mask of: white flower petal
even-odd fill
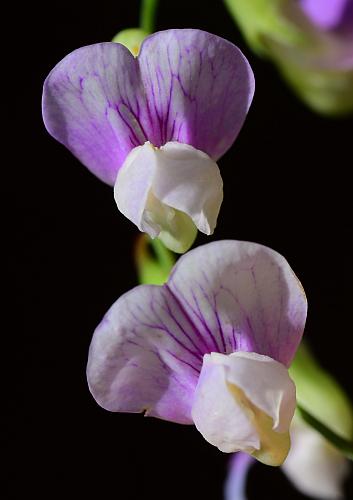
[[[142,231],[147,233],[153,238],[159,236],[169,249],[183,254],[192,244],[197,234],[196,226],[202,233],[211,234],[214,230],[223,196],[223,185],[217,164],[206,154],[188,145],[175,142],[168,143],[159,149],[147,142],[143,146],[139,146],[133,149],[127,157],[118,174],[114,188],[114,196],[119,210],[128,218]]]
[[[153,190],[157,198],[164,203],[189,215],[198,229],[205,234],[212,234],[216,225],[218,215],[223,198],[223,182],[217,164],[206,154],[189,145],[176,142],[169,142],[160,148],[158,156],[157,170],[153,184]]]
[[[343,482],[349,471],[349,464],[343,455],[334,448],[316,431],[297,418],[296,417],[290,430],[292,445],[288,456],[282,466],[283,470],[299,491],[306,495],[323,500],[336,500],[343,498]]]
[[[227,385],[225,366],[219,363],[212,363],[212,355],[205,355],[203,365],[197,387],[195,392],[194,401],[192,409],[192,417],[197,428],[208,442],[218,447],[221,451],[230,453],[239,450],[250,451],[261,448],[258,434],[255,428],[252,424],[245,409],[236,400]]]
[[[228,381],[241,389],[252,403],[273,419],[273,429],[279,432],[287,432],[294,414],[296,405],[296,395],[295,386],[288,374],[287,368],[282,364],[268,356],[252,353],[239,351],[229,355],[227,361],[228,370],[227,377]],[[212,356],[218,358],[219,354],[213,353]]]
[[[250,453],[259,460],[270,465],[280,465],[284,460],[288,452],[290,444],[288,429],[295,410],[295,386],[289,377],[287,369],[283,365],[269,357],[253,353],[237,352],[229,355],[214,353],[204,356],[203,366],[195,393],[192,414],[195,425],[207,441],[226,452],[244,451]]]
[[[138,227],[142,231],[146,232],[152,237],[158,236],[159,231],[157,226],[153,224],[149,224],[143,217],[148,200],[156,166],[154,147],[148,141],[142,146],[138,146],[130,151],[118,173],[114,187],[114,197],[120,212],[122,213]]]

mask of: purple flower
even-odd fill
[[[191,245],[198,229],[207,234],[213,233],[223,196],[222,181],[216,161],[230,148],[242,127],[254,93],[254,78],[249,64],[237,47],[221,38],[199,30],[187,29],[163,31],[147,37],[142,44],[138,57],[134,57],[124,45],[113,43],[102,43],[81,48],[68,55],[50,73],[44,85],[43,100],[43,116],[46,127],[50,134],[69,149],[87,168],[103,181],[114,186],[115,199],[119,209],[143,231],[154,237],[159,236],[171,250],[183,252]]]
[[[225,452],[245,451],[263,462],[274,465],[282,463],[289,450],[289,427],[295,408],[295,388],[287,369],[299,344],[305,324],[307,304],[304,292],[298,280],[283,257],[269,248],[253,243],[230,241],[222,241],[208,244],[191,251],[177,262],[167,283],[162,286],[140,285],[117,300],[96,330],[91,344],[87,370],[89,387],[96,401],[107,410],[121,412],[143,412],[147,415],[183,424],[195,424],[205,439]]]
[[[311,22],[320,30],[325,31],[329,31],[338,35],[349,35],[353,38],[353,4],[352,0],[299,0],[300,7]]]
[[[290,49],[285,47],[279,49],[278,56],[286,58],[289,63],[288,69],[284,63],[283,68],[289,79],[293,81],[304,98],[317,110],[330,114],[344,114],[353,112],[353,0],[299,0],[299,10],[295,2],[292,15],[288,18],[294,23],[297,19],[297,28],[302,31],[303,37],[302,44]]]
[[[255,461],[252,456],[241,452],[239,452],[232,455],[230,459],[227,477],[224,486],[224,500],[247,500],[246,491],[247,476],[250,468],[254,463]]]
[[[260,55],[270,58],[278,67],[280,71],[300,97],[311,107],[318,112],[330,115],[341,115],[353,112],[353,0],[224,0],[252,48]]]

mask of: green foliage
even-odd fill
[[[352,459],[353,457],[353,408],[347,396],[339,385],[332,376],[322,369],[314,358],[305,344],[302,344],[298,350],[289,372],[296,385],[297,393],[297,402],[299,413],[305,422],[314,428],[321,434],[345,455]]]

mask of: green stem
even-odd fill
[[[315,417],[298,405],[297,407],[301,416],[306,423],[320,433],[324,437],[343,454],[349,459],[353,460],[353,442],[345,439],[338,435],[321,422],[316,419]]]
[[[162,241],[157,238],[149,240],[150,244],[154,250],[155,254],[156,254],[157,260],[162,269],[169,275],[170,272],[175,263],[176,259],[174,258],[174,254],[166,248]]]
[[[158,0],[141,0],[140,19],[140,28],[146,32],[151,34],[154,30],[155,24],[155,19],[158,2]]]

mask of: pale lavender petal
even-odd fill
[[[132,148],[144,143],[147,139],[138,121],[140,110],[139,96],[144,95],[137,62],[127,48],[119,44],[111,43],[102,43],[81,48],[68,55],[54,68],[45,81],[43,93],[43,119],[49,133],[68,148],[86,166],[102,180],[110,184],[114,184],[118,169]]]
[[[306,318],[307,304],[303,289],[287,262],[280,254],[266,247],[253,243],[234,241],[222,241],[211,243],[193,250],[179,259],[168,282],[168,286],[205,340],[209,350],[228,354],[237,350],[255,352],[269,356],[287,366],[290,364],[302,336]]]
[[[191,406],[205,348],[201,338],[193,332],[192,326],[178,302],[166,287],[143,285],[136,288],[121,297],[111,308],[95,332],[90,349],[87,370],[89,387],[96,401],[108,411],[139,412],[145,411],[149,415],[180,423],[192,423],[191,414]]]
[[[224,487],[224,500],[246,500],[246,484],[248,472],[250,468],[256,461],[250,454],[239,452],[232,455],[229,462],[228,475]]]
[[[144,40],[137,60],[122,44],[104,43],[81,48],[68,55],[52,70],[45,82],[43,94],[43,118],[49,133],[68,148],[98,177],[109,184],[114,184],[117,172],[130,150],[148,141],[158,147],[170,141],[177,141],[189,144],[217,159],[230,147],[240,130],[251,102],[254,90],[254,78],[247,60],[233,44],[221,38],[199,30],[187,29],[158,32]]]
[[[141,72],[148,98],[146,114],[141,115],[141,121],[145,130],[149,133],[149,140],[156,146],[160,146],[170,141],[176,141],[192,145],[217,160],[233,143],[241,128],[252,100],[254,89],[254,79],[252,71],[246,59],[237,47],[228,41],[203,31],[191,29],[163,31],[150,36],[143,42],[139,57]]]

